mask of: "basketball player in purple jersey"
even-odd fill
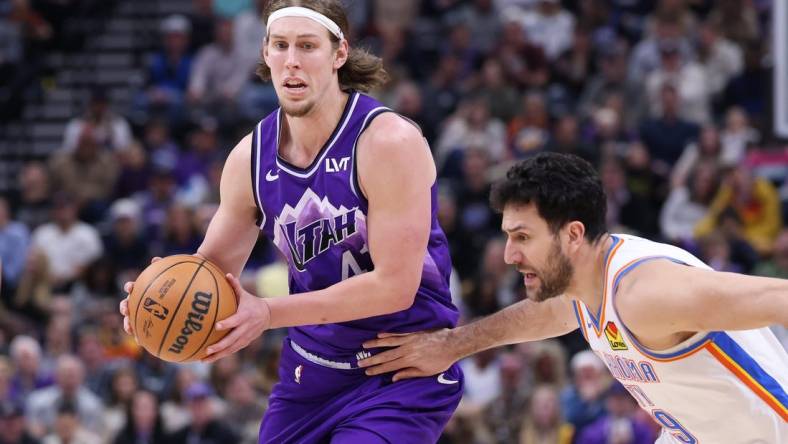
[[[436,220],[435,168],[429,148],[417,127],[359,91],[366,91],[386,80],[380,59],[358,49],[350,49],[346,40],[347,18],[339,0],[274,0],[266,7],[267,31],[258,75],[272,81],[282,107],[261,121],[231,152],[224,167],[221,183],[221,204],[197,253],[223,267],[239,298],[238,311],[217,325],[217,329],[232,329],[224,339],[208,349],[210,362],[239,351],[269,328],[291,327],[283,346],[278,383],[273,390],[260,433],[260,443],[435,443],[462,395],[462,373],[453,365],[439,376],[393,384],[390,376],[367,377],[357,362],[370,354],[361,345],[381,331],[409,331],[453,327],[458,316],[448,290],[450,263],[446,239]],[[271,299],[256,298],[242,289],[237,279],[261,229],[288,259],[291,297]],[[121,313],[127,314],[126,302],[121,303]]]

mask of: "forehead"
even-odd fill
[[[539,215],[538,210],[535,204],[530,203],[528,204],[509,204],[504,207],[502,217],[502,229],[505,231],[513,231],[521,229],[534,230],[540,230],[548,228],[545,220]]]
[[[271,23],[267,31],[269,36],[282,36],[290,38],[294,38],[307,35],[320,37],[329,40],[329,31],[320,24],[313,20],[303,17],[283,17]]]

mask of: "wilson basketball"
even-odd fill
[[[157,261],[146,268],[138,277],[129,296],[128,306],[130,322],[137,341],[150,353],[166,361],[175,362],[189,362],[203,358],[207,347],[217,342],[227,334],[227,330],[220,332],[215,330],[215,323],[234,314],[237,307],[236,296],[225,275],[217,266],[204,259],[189,255],[173,255]]]

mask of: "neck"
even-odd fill
[[[336,89],[328,92],[316,102],[313,108],[307,115],[300,117],[295,117],[285,114],[281,136],[280,153],[285,159],[298,166],[305,166],[309,165],[333,132],[342,116],[344,109],[350,94],[341,91],[337,85]]]
[[[613,244],[613,239],[609,234],[605,234],[602,238],[585,248],[580,253],[575,261],[575,269],[573,281],[566,293],[573,299],[581,301],[595,313],[597,312],[602,302],[602,295],[604,291],[604,280],[605,264],[607,257],[607,253]]]

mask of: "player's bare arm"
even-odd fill
[[[255,224],[256,208],[254,204],[250,174],[251,134],[237,144],[228,157],[224,166],[220,186],[220,205],[210,223],[203,242],[197,251],[197,255],[206,258],[231,274],[228,278],[232,284],[236,285],[237,279],[253,248],[259,232]],[[131,326],[128,320],[127,297],[120,302],[120,311],[124,318],[124,329],[128,334],[132,334]],[[133,282],[127,282],[123,289],[129,294],[133,288]],[[153,262],[160,258],[154,257]]]
[[[218,265],[221,269],[238,276],[249,257],[259,234],[259,229],[255,223],[257,211],[254,201],[250,174],[251,134],[240,141],[228,157],[224,167],[220,184],[220,205],[210,223],[203,241],[197,253]]]
[[[478,321],[453,329],[445,329],[434,332],[424,332],[404,335],[390,334],[381,334],[379,338],[363,344],[366,348],[385,347],[396,347],[359,362],[361,367],[369,367],[366,374],[373,375],[395,371],[394,380],[433,375],[444,371],[453,363],[465,357],[483,350],[509,344],[545,339],[566,334],[578,328],[572,301],[563,296],[540,302],[526,299]]]
[[[677,344],[695,332],[754,329],[776,324],[788,326],[788,281],[774,278],[756,277],[733,273],[719,272],[683,265],[665,260],[645,262],[622,279],[616,299],[616,307],[627,326],[644,345],[655,350],[665,349]]]

